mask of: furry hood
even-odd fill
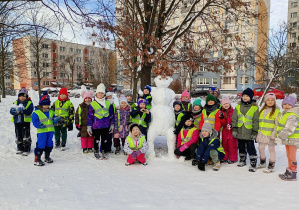
[[[217,131],[214,129],[212,129],[212,132],[210,136],[210,139],[218,138],[218,131]],[[204,138],[200,132],[200,137],[201,139]]]

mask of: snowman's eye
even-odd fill
[[[161,80],[161,78],[158,79]]]
[[[168,80],[168,78],[165,79]]]

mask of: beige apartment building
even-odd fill
[[[14,87],[15,89],[19,89],[22,87],[37,89],[37,75],[39,72],[41,79],[41,88],[48,87],[65,87],[69,88],[76,85],[79,81],[91,86],[93,81],[98,81],[100,78],[108,80],[107,75],[109,74],[110,56],[115,51],[107,50],[98,47],[67,42],[44,38],[40,39],[38,46],[35,37],[29,36],[25,36],[13,41],[13,51]]]

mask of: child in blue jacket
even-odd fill
[[[42,152],[45,151],[45,162],[49,163],[53,163],[53,161],[50,157],[50,154],[53,148],[53,141],[54,129],[54,125],[57,124],[60,119],[60,117],[55,117],[54,112],[53,110],[50,110],[50,103],[51,105],[50,97],[47,92],[44,92],[40,99],[38,107],[37,105],[32,115],[32,120],[33,124],[37,129],[37,140],[36,147],[34,151],[35,155],[35,161],[34,165],[38,166],[42,166],[45,164],[41,159]]]
[[[21,155],[26,156],[30,153],[31,147],[31,141],[32,143],[30,132],[30,127],[31,117],[33,110],[33,104],[31,100],[28,96],[28,92],[24,87],[19,90],[18,98],[14,103],[10,110],[11,115],[13,115],[13,117],[10,121],[14,122],[15,128],[16,142],[17,146],[17,150],[16,154],[23,154]]]

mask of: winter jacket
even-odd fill
[[[128,105],[125,109],[119,108],[114,116],[115,125],[114,128],[114,134],[119,133],[119,138],[126,138],[128,135],[128,128],[127,126],[130,120],[130,106]]]
[[[279,137],[282,141],[282,144],[287,145],[292,145],[297,147],[298,149],[299,147],[299,139],[290,139],[289,141],[288,137],[292,135],[299,124],[299,119],[296,115],[292,115],[288,117],[285,126],[278,135],[278,139]],[[284,114],[289,113],[294,113],[298,115],[299,115],[299,107],[297,106],[293,108],[286,112],[284,111],[279,118],[279,121],[283,116]]]
[[[75,112],[72,102],[68,108],[68,117],[62,118],[60,119],[59,123],[58,123],[54,126],[59,126],[66,127],[70,124],[73,124],[74,122],[74,118]],[[59,106],[60,108],[64,106],[63,105],[68,101],[70,101],[69,99],[67,100],[56,100],[59,101]],[[52,104],[51,108],[54,112],[55,114],[55,110],[56,106],[55,108],[56,101]],[[59,115],[58,117],[60,117]]]
[[[235,139],[232,134],[232,127],[231,125],[232,117],[234,109],[232,107],[222,112],[224,116],[223,120],[222,118],[221,121],[221,125],[223,126],[222,133],[222,139],[233,140]],[[227,128],[231,127],[230,128],[230,129]]]
[[[33,107],[33,103],[31,103],[27,109],[25,109],[29,101],[31,101],[31,100],[27,98],[26,100],[22,102],[18,99],[17,101],[16,99],[16,105],[14,102],[14,106],[10,108],[10,114],[13,115],[14,121],[14,123],[22,123],[26,122],[24,120],[24,114],[27,115],[31,115],[33,111],[34,105]],[[21,105],[19,104],[23,104],[24,110],[21,112],[14,111],[13,108],[16,110],[17,110],[17,107],[15,107]]]
[[[238,118],[237,109],[234,109],[233,115],[232,118],[232,123],[233,131],[237,132],[237,136],[235,136],[239,139],[246,140],[253,140],[252,138],[257,136],[258,131],[259,127],[259,111],[257,110],[254,114],[252,121],[253,121],[253,128],[251,129],[247,129],[243,123],[242,127],[237,128],[239,127],[237,126]],[[245,116],[249,109],[253,106],[257,106],[256,103],[244,104],[246,103],[239,102],[240,106],[240,112]]]
[[[219,109],[216,113],[215,118],[215,123],[214,128],[219,134],[220,132],[221,126],[221,122],[219,117],[220,111]],[[205,111],[206,109],[207,115],[208,116],[214,111],[218,109],[217,104],[216,104],[210,108],[208,108],[206,104],[204,107]],[[203,125],[205,121],[204,120],[204,116],[202,112],[201,114],[201,120],[199,124],[199,130],[201,130]]]
[[[192,104],[188,101],[181,101],[183,110],[187,112],[191,112],[192,110]]]
[[[109,106],[109,115],[108,117],[104,117],[100,119],[95,116],[94,115],[95,111],[93,107],[90,104],[89,109],[87,121],[87,126],[92,126],[93,129],[109,128],[112,125],[114,125],[114,109],[112,105]],[[104,107],[95,100],[97,104],[98,103],[102,108]]]
[[[198,149],[197,147],[197,152],[196,159],[199,160],[204,161],[202,162],[207,163],[210,157],[210,152],[211,150],[215,150],[218,152],[218,156],[220,156],[219,160],[220,158],[221,160],[224,156],[224,153],[218,151],[217,149],[222,147],[219,139],[217,136],[218,136],[218,132],[214,129],[213,128],[211,135],[208,137],[206,137],[204,138],[201,133],[200,136],[200,143]],[[209,142],[214,139],[215,140],[211,143]]]
[[[199,132],[197,128],[196,131],[195,129],[192,135],[192,139],[185,143],[185,144],[187,147],[188,149],[190,146],[191,145],[198,142],[199,134]],[[182,142],[181,133],[183,132],[184,139],[186,137],[188,132],[192,127],[186,127],[188,128],[183,128],[180,132],[178,136],[177,148],[179,148],[180,147]]]
[[[131,117],[134,118],[138,115],[141,117],[143,114],[144,113],[139,110],[141,110],[138,106],[136,109],[131,111],[130,114]],[[148,128],[150,121],[151,123],[151,112],[148,113],[150,114],[146,114],[146,116],[144,120],[147,125]]]
[[[199,129],[199,126],[201,119],[202,110],[195,112],[193,109],[192,114],[194,120],[194,124],[197,129]]]
[[[261,131],[259,131],[257,136],[256,141],[259,143],[269,144],[271,140],[272,141],[276,140],[275,139],[276,133],[276,128],[278,120],[278,119],[280,115],[278,114],[276,118],[275,119],[276,126],[275,126],[273,131],[272,132],[271,136],[264,135]],[[271,112],[272,108],[266,108],[264,109],[263,118],[264,118]],[[278,106],[277,108],[279,109]]]
[[[126,137],[124,148],[124,152],[126,152],[128,154],[132,154],[134,151],[131,149],[127,140],[127,139]],[[142,134],[137,138],[132,137],[132,135],[130,132],[129,136],[132,138],[134,145],[138,146],[140,142],[141,137],[143,136]],[[143,145],[144,146],[140,149],[141,153],[146,153],[148,149],[148,145],[146,140],[144,140]]]
[[[85,104],[87,103],[82,102],[77,109],[76,111],[75,118],[75,124],[78,125],[80,124],[79,121],[79,107],[81,108],[81,123],[80,128],[79,132],[77,136],[80,137],[89,137],[89,135],[87,131],[87,118],[89,109],[89,105]]]
[[[32,122],[34,127],[37,128],[39,127],[41,123],[38,116],[34,111],[32,114]],[[39,105],[35,107],[35,111],[38,110],[42,110],[41,106]],[[48,119],[49,117],[49,112],[43,112]],[[53,116],[53,120],[55,117],[55,113]]]
[[[181,121],[183,116],[184,116],[184,113],[181,111],[178,112],[174,111],[175,117],[175,125],[174,123],[175,127],[175,130],[177,128]]]

